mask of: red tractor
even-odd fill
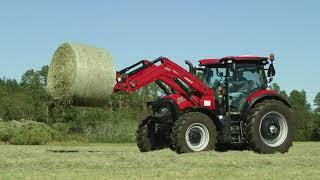
[[[114,88],[114,92],[122,91],[133,92],[154,82],[167,94],[151,104],[152,114],[141,122],[137,131],[137,144],[141,152],[151,151],[168,147],[179,153],[215,150],[226,150],[232,148],[243,148],[252,150],[259,153],[287,152],[292,144],[295,128],[295,123],[290,114],[290,105],[287,100],[276,91],[267,89],[268,84],[276,73],[273,65],[274,55],[269,57],[247,56],[231,56],[218,59],[208,59],[200,60],[200,67],[194,67],[189,61],[185,61],[189,68],[189,72],[180,66],[165,57],[161,57],[153,61],[143,60],[118,72],[116,77],[117,83]],[[269,67],[265,68],[268,63]]]

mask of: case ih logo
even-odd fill
[[[185,101],[186,99],[183,97],[181,96],[177,98],[177,103],[179,104]]]

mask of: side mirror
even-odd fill
[[[267,76],[269,77],[271,77],[275,76],[276,72],[275,73],[275,69],[272,63],[269,65],[269,67],[267,72]]]

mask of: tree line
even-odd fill
[[[101,108],[92,108],[76,107],[72,106],[66,102],[54,100],[48,94],[46,89],[47,83],[48,66],[44,66],[39,70],[27,70],[22,76],[20,82],[14,79],[0,78],[0,122],[20,121],[23,120],[33,121],[45,124],[60,134],[58,139],[67,140],[80,140],[92,142],[131,142],[135,141],[135,132],[138,122],[148,114],[149,110],[146,105],[148,101],[151,101],[157,97],[159,93],[159,89],[154,85],[149,86],[134,93],[118,93],[111,96],[108,104]],[[274,83],[269,88],[280,91],[281,94],[287,97],[293,108],[293,116],[296,120],[297,124],[296,140],[303,141],[316,140],[320,140],[320,91],[316,96],[314,100],[314,109],[311,108],[311,104],[307,102],[307,95],[305,91],[292,90],[289,94],[279,88],[278,84]],[[9,136],[1,135],[0,131],[0,138]]]
[[[55,140],[71,140],[95,142],[135,142],[135,133],[138,122],[144,118],[148,114],[149,110],[145,105],[157,96],[159,89],[154,85],[142,89],[134,93],[118,93],[111,96],[107,104],[103,107],[98,108],[82,107],[75,107],[66,102],[53,99],[47,92],[47,82],[48,66],[44,66],[39,70],[27,70],[22,76],[20,82],[14,79],[0,78],[0,140],[10,141],[10,138],[15,140],[18,133],[13,131],[13,127],[21,127],[26,125],[31,126],[43,127],[44,124],[51,128],[57,133],[53,134],[56,138],[58,131],[59,135]],[[34,121],[42,124],[26,123],[24,121]],[[12,121],[23,121],[20,125],[18,122],[8,123]],[[29,141],[18,140],[24,144]],[[18,132],[24,132],[24,128],[22,130]]]

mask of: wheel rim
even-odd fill
[[[185,137],[187,145],[191,150],[196,151],[200,151],[204,150],[207,146],[208,145],[210,136],[209,137],[209,132],[206,126],[200,123],[194,123],[189,126],[186,132]]]
[[[286,120],[280,113],[273,111],[272,111],[263,116],[262,120],[261,120],[259,128],[260,136],[264,143],[269,146],[272,147],[276,147],[281,145],[286,139],[288,132],[288,128]]]

